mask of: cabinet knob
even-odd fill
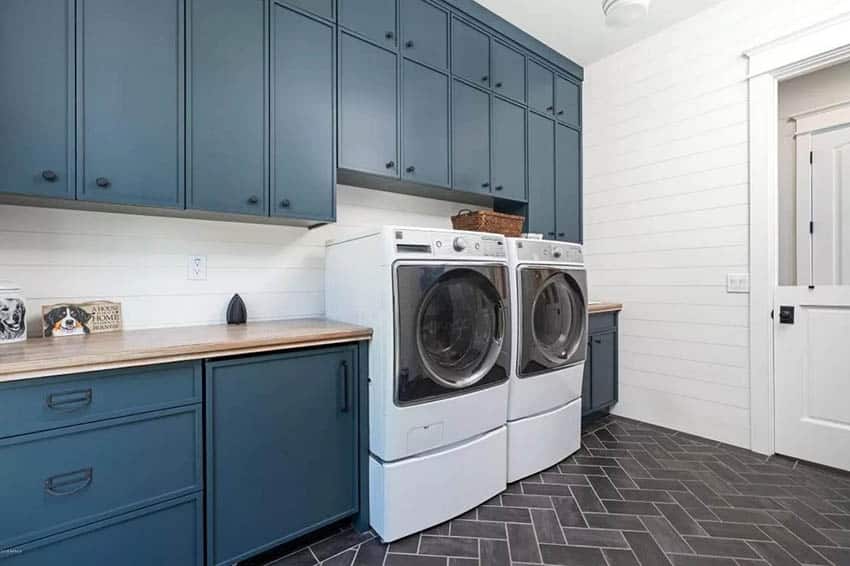
[[[282,208],[289,208],[291,203],[289,199],[283,199],[282,201],[281,199],[280,206]]]
[[[255,195],[251,195],[247,200],[248,203],[254,205],[259,203],[259,198]]]
[[[55,182],[58,178],[58,176],[54,171],[50,170],[46,170],[42,171],[41,175],[44,180],[48,182]]]
[[[394,32],[390,31],[387,31],[385,34],[385,38],[389,40],[391,40],[395,38]]]
[[[111,183],[108,178],[102,177],[98,177],[95,181],[96,186],[97,186],[101,188],[108,188],[111,184]]]
[[[495,187],[496,192],[497,191],[501,191],[503,190],[503,186],[501,185],[499,185]]]
[[[414,42],[409,40],[409,41],[406,42],[405,45],[406,48],[413,48],[414,46]]]
[[[406,167],[406,171],[407,173],[411,173],[415,172],[415,166],[411,166],[413,165]]]
[[[483,82],[487,82],[489,79],[490,78],[486,75],[482,77],[481,81]]]
[[[602,340],[599,338],[593,338],[592,341],[595,344],[601,344]]]
[[[559,232],[558,235],[558,237],[565,237],[565,233],[563,232]]]
[[[389,169],[393,169],[395,166],[395,162],[393,161],[388,161],[385,165],[386,168]]]
[[[553,112],[554,108],[553,106],[550,106],[546,108],[547,112]]]
[[[486,188],[490,187],[490,183],[489,182],[485,182],[481,184],[482,188]]]
[[[496,88],[502,88],[503,84],[502,82],[497,82],[495,85]]]
[[[554,237],[555,236],[555,232],[551,231],[546,233],[548,234],[547,235]]]
[[[564,110],[561,110],[557,112],[558,113],[556,114],[560,116],[564,114]]]

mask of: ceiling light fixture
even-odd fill
[[[648,14],[651,0],[602,0],[602,8],[605,15],[607,25],[613,27],[626,27],[647,16]]]

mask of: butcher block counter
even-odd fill
[[[127,331],[80,336],[31,339],[25,342],[0,346],[0,382],[101,370],[157,364],[326,345],[371,339],[372,330],[368,328],[320,318],[310,318],[267,322],[250,322],[244,325],[214,325]]]
[[[589,314],[595,314],[613,312],[618,312],[623,309],[623,305],[619,303],[601,302],[599,303],[592,303],[588,305],[588,310]]]

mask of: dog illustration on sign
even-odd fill
[[[15,298],[0,298],[0,341],[8,341],[20,339],[26,333],[25,319],[26,311],[25,306],[23,301]]]
[[[57,336],[66,336],[88,334],[91,332],[87,324],[91,319],[92,315],[78,305],[63,305],[51,309],[43,316],[44,320],[44,334],[46,337]]]

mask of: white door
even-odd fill
[[[850,470],[850,286],[816,286],[813,290],[806,287],[777,287],[774,323],[775,347],[775,448],[777,453],[845,470]],[[793,323],[782,321],[781,310],[793,307]]]

